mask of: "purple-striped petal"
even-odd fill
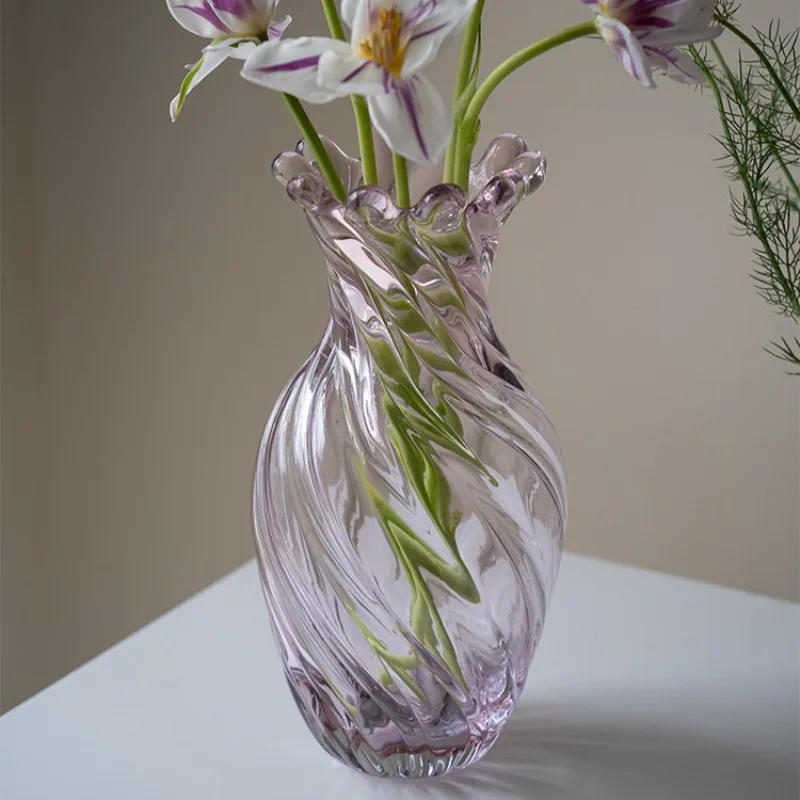
[[[437,0],[402,0],[394,4],[403,15],[406,25],[411,28],[415,28],[429,19],[431,15],[435,13],[442,4]]]
[[[242,76],[251,82],[292,95],[312,103],[325,103],[341,95],[318,84],[319,64],[322,55],[329,52],[350,53],[351,49],[347,43],[332,39],[320,37],[303,37],[299,38],[265,42],[257,47],[247,60],[242,71]]]
[[[437,163],[441,160],[452,133],[452,118],[450,109],[432,83],[422,76],[415,77],[391,86],[392,90],[384,94],[369,96],[368,101],[374,125],[391,149],[414,162],[425,164]]]
[[[419,75],[420,70],[430,63],[445,41],[464,24],[477,0],[341,0],[342,17],[352,28],[351,44],[346,50],[333,48],[319,57],[317,78],[320,89],[337,94],[361,94],[367,96],[374,126],[394,151],[417,163],[435,163],[441,159],[452,132],[451,110],[430,82]],[[274,65],[270,65],[269,79],[274,88],[281,88],[275,84]]]
[[[271,23],[267,30],[267,39],[270,41],[276,41],[282,39],[286,31],[290,25],[293,19],[289,14],[278,20]]]
[[[422,26],[413,33],[407,44],[401,78],[407,79],[418,72],[434,60],[437,54],[456,28],[452,22],[442,21],[437,24],[428,27]]]
[[[602,37],[611,47],[618,60],[629,74],[647,88],[654,88],[655,84],[652,77],[652,71],[644,50],[636,37],[628,27],[616,19],[603,18],[599,24],[598,29]]]
[[[263,34],[271,23],[277,8],[278,0],[210,0],[220,20],[226,25],[237,35],[248,35]]]
[[[627,20],[632,27],[667,27],[688,28],[698,26],[706,27],[712,24],[716,2],[712,0],[637,0],[621,19]]]
[[[205,54],[206,53],[222,50],[226,52],[227,57],[244,61],[252,54],[261,41],[257,38],[253,37],[231,37],[212,44],[203,49]]]
[[[367,95],[385,92],[384,83],[386,71],[374,62],[354,53],[348,48],[347,52],[337,52],[331,51],[324,53],[320,59],[319,68],[319,85],[339,94],[354,94]]]
[[[191,91],[235,52],[235,48],[228,44],[223,47],[207,48],[198,62],[191,66],[181,85],[178,93],[170,104],[170,115],[173,122],[177,120],[187,97]],[[240,40],[229,40],[235,42]]]
[[[661,49],[699,43],[712,40],[721,35],[724,29],[720,26],[708,26],[688,29],[679,29],[675,28],[648,32],[639,38],[643,46]]]
[[[406,58],[402,75],[404,79],[414,74],[433,60],[441,49],[446,46],[464,26],[475,4],[475,0],[450,0],[446,2],[439,0],[434,8],[417,22],[409,32],[409,39],[406,51]]]
[[[468,16],[475,4],[476,0],[371,0],[386,7],[393,7],[401,13],[409,27],[414,28],[430,22],[438,17],[448,16]]]
[[[166,0],[169,10],[177,21],[189,31],[205,38],[218,38],[222,36],[251,36],[263,34],[271,22],[279,0]]]
[[[211,39],[232,34],[229,27],[220,19],[209,0],[194,0],[190,3],[185,0],[167,0],[167,6],[178,23],[187,30],[202,37]]]
[[[639,34],[651,30],[663,30],[671,28],[684,29],[710,26],[712,22],[716,3],[712,0],[608,0],[604,3],[587,2],[600,16],[617,19]]]
[[[412,38],[425,36],[428,32],[445,25],[449,27],[451,32],[460,28],[465,24],[476,3],[476,0],[405,0],[406,9],[401,9],[404,16],[404,22]]]
[[[713,24],[716,0],[606,0],[602,2],[583,0],[597,14],[598,30],[613,49],[618,59],[629,73],[645,86],[653,87],[652,70],[657,69],[682,82],[695,82],[699,72],[687,61],[687,56],[675,48],[710,40],[720,35],[723,29]]]
[[[675,81],[690,85],[702,85],[706,83],[705,76],[691,55],[678,49],[666,50],[652,50],[648,48],[646,53],[653,67]]]
[[[351,29],[351,38],[353,49],[357,50],[362,42],[369,38],[372,27],[378,22],[382,0],[350,0],[352,2],[342,5],[342,17]]]
[[[477,0],[345,0],[342,4],[342,16],[352,29],[351,43],[354,52],[365,56],[372,49],[377,52],[375,41],[381,42],[382,19],[390,12],[401,21],[401,34],[393,44],[392,52],[402,52],[399,71],[392,70],[394,76],[406,80],[430,63],[446,41],[460,28],[464,25]],[[385,61],[380,65],[388,66]]]

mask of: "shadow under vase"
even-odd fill
[[[563,706],[547,705],[520,707],[507,725],[503,734],[483,762],[451,777],[413,787],[400,787],[397,797],[415,797],[446,800],[460,798],[535,798],[539,800],[718,800],[796,800],[800,794],[799,761],[764,751],[760,752],[724,738],[689,729],[654,717],[651,721],[629,717],[606,708],[580,708],[574,702]]]

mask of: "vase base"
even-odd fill
[[[477,762],[490,750],[499,736],[513,708],[511,695],[495,705],[490,716],[482,715],[478,734],[473,726],[471,734],[465,727],[469,724],[460,708],[448,698],[444,699],[436,715],[437,722],[428,729],[428,742],[411,744],[406,737],[419,741],[425,738],[420,727],[414,733],[390,717],[369,694],[364,693],[360,708],[344,706],[320,674],[316,686],[309,683],[306,673],[290,669],[286,674],[295,701],[309,728],[325,751],[345,765],[373,777],[411,779],[440,777]]]
[[[391,697],[382,697],[380,706],[375,697],[363,692],[358,706],[342,703],[341,694],[332,690],[327,680],[319,673],[313,685],[308,679],[308,672],[287,669],[286,676],[295,701],[309,728],[325,751],[342,763],[358,771],[374,777],[410,779],[439,777],[477,762],[490,750],[499,736],[514,706],[513,698],[521,687],[508,687],[503,697],[497,697],[491,708],[466,718],[462,709],[447,695],[443,696],[435,715],[422,724],[419,717],[413,717],[416,726],[410,726],[411,719],[398,713],[394,718],[388,713]]]
[[[426,747],[414,749],[393,749],[379,753],[367,745],[352,743],[346,748],[332,747],[330,742],[325,742],[325,749],[344,764],[370,776],[382,778],[419,779],[441,777],[477,762],[489,751],[497,738],[497,734],[492,737],[472,741],[464,747],[444,749],[434,749]]]

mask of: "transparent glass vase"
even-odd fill
[[[397,210],[386,191],[360,185],[360,164],[326,142],[350,193],[345,205],[334,199],[300,147],[276,158],[273,172],[303,209],[322,250],[330,288],[331,317],[320,343],[283,392],[267,424],[257,458],[254,492],[254,524],[261,578],[289,686],[309,728],[326,751],[355,768],[376,776],[420,777],[441,775],[479,760],[496,740],[521,694],[538,641],[561,558],[566,513],[565,482],[557,440],[545,413],[496,335],[487,307],[487,291],[501,227],[515,206],[544,181],[545,161],[515,136],[496,139],[472,170],[470,199],[455,185],[436,186],[410,210]]]

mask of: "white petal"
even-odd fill
[[[632,6],[636,6],[642,0],[607,0],[603,3],[598,3],[600,13],[610,18],[619,17],[621,13],[627,10]]]
[[[358,94],[362,95],[381,94],[386,92],[386,70],[370,60],[357,55],[348,47],[346,52],[326,52],[320,57],[318,83],[323,88],[341,94]]]
[[[289,94],[312,103],[324,103],[336,98],[338,94],[318,85],[318,69],[320,58],[323,54],[330,51],[351,53],[351,49],[347,43],[328,38],[318,37],[303,37],[301,38],[265,42],[258,46],[245,63],[242,73],[244,78],[254,83]]]
[[[397,0],[394,4],[401,12],[406,20],[415,25],[437,26],[443,22],[454,24],[466,21],[476,4],[476,0]]]
[[[435,58],[441,48],[447,45],[454,36],[465,24],[475,4],[475,0],[449,0],[445,3],[440,0],[415,0],[416,8],[412,7],[407,12],[407,22],[414,20],[402,73],[403,78],[409,77],[422,69]]]
[[[422,76],[416,76],[411,80],[398,84],[395,91],[386,94],[370,96],[368,102],[374,126],[393,150],[415,163],[436,163],[441,159],[452,133],[452,118],[450,109],[432,83]]]
[[[348,4],[347,14],[345,14],[345,3],[342,7],[342,17],[351,29],[351,41],[354,49],[370,35],[372,24],[379,10],[376,0],[351,0]]]
[[[638,39],[628,27],[616,19],[601,18],[598,26],[598,30],[603,38],[612,48],[617,58],[629,74],[647,88],[655,87],[651,68],[644,51]]]
[[[341,18],[348,27],[352,29],[358,8],[362,1],[363,0],[342,0],[341,5]]]
[[[441,24],[422,26],[413,33],[407,46],[401,77],[405,78],[409,77],[422,69],[433,60],[445,42],[460,25],[449,22],[442,22]]]
[[[232,54],[232,47],[217,47],[205,49],[202,58],[192,66],[182,83],[179,92],[170,104],[170,114],[173,122],[178,118],[186,98],[191,91]]]
[[[716,0],[703,0],[698,3],[694,13],[694,26],[710,26],[714,20],[717,4]]]
[[[253,0],[253,3],[265,19],[271,19],[275,16],[280,0]]]
[[[690,28],[668,28],[649,31],[641,37],[640,41],[644,46],[658,48],[673,47],[698,43],[715,39],[723,33],[724,29],[720,26],[703,26]]]
[[[227,26],[232,33],[239,36],[260,35],[266,30],[272,19],[278,3],[274,0],[202,0],[204,6],[212,6],[214,11],[222,23]],[[200,0],[191,0],[192,3],[196,3]]]
[[[408,44],[401,72],[400,79],[407,79],[423,69],[434,59],[448,35],[446,31],[442,37],[436,34],[422,38],[412,38]]]
[[[249,0],[255,8],[255,14],[261,26],[262,31],[267,29],[276,15],[280,0]]]
[[[465,4],[460,0],[389,0],[383,5],[396,8],[403,16],[407,20],[413,20],[414,24],[418,24],[424,20],[429,18],[432,14],[444,11],[444,13],[452,13],[452,9]]]
[[[178,23],[187,30],[202,37],[212,39],[224,35],[231,35],[232,31],[226,24],[221,21],[208,0],[166,0],[169,10]]]
[[[222,50],[227,51],[227,57],[239,60],[245,60],[255,51],[261,40],[251,37],[237,37],[235,38],[229,38],[210,45],[203,49],[205,53]]]
[[[364,4],[369,7],[372,13],[376,15],[383,9],[388,10],[395,9],[405,16],[406,10],[406,6],[410,5],[414,6],[418,4],[421,0],[364,0]],[[438,0],[433,1],[438,3]]]
[[[716,3],[712,0],[675,0],[674,2],[664,5],[654,12],[655,16],[673,23],[677,27],[708,27],[713,19]]]
[[[273,41],[282,39],[286,31],[290,25],[293,19],[291,15],[286,15],[279,20],[273,21],[269,26],[267,30],[267,37],[269,41]]]
[[[688,53],[676,49],[669,51],[652,51],[648,49],[647,54],[653,67],[661,71],[670,78],[678,82],[691,85],[698,85],[705,84],[706,80],[702,71]]]
[[[222,36],[260,36],[268,27],[273,17],[279,0],[167,0],[168,8],[176,20],[186,29],[205,38],[218,38]]]

